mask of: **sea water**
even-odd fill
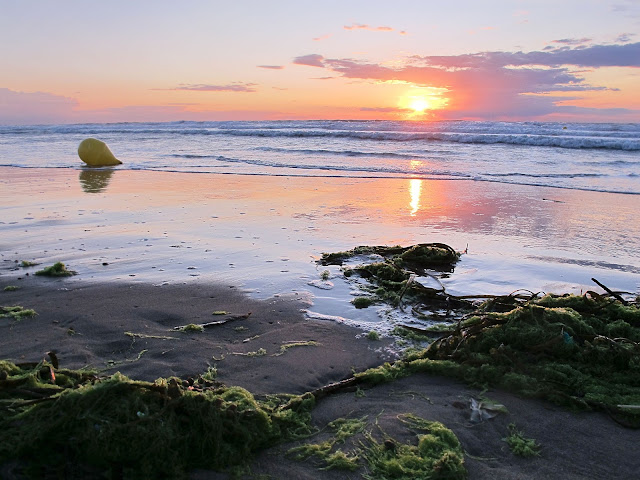
[[[123,169],[205,173],[373,178],[461,179],[640,195],[640,124],[619,124],[515,122],[472,122],[462,121],[438,122],[345,121],[256,121],[252,122],[188,122],[91,124],[24,126],[0,126],[0,166],[63,168],[81,168],[75,151],[83,138],[95,137],[106,142],[117,157],[124,160]]]
[[[79,204],[78,215],[50,219],[32,214],[45,204],[25,210],[0,207],[0,242],[7,248],[2,257],[28,254],[27,259],[68,261],[86,277],[104,278],[110,274],[131,281],[213,280],[239,284],[259,297],[291,293],[309,295],[309,315],[368,325],[378,322],[381,332],[399,319],[382,308],[357,311],[348,303],[358,286],[343,279],[338,267],[329,267],[331,288],[319,281],[323,268],[315,264],[321,253],[367,244],[404,244],[440,241],[466,251],[453,274],[441,280],[450,294],[507,294],[517,289],[578,293],[597,288],[590,280],[594,276],[612,288],[640,295],[640,124],[576,124],[520,122],[262,121],[258,122],[194,122],[0,126],[0,166],[15,169],[45,168],[53,171],[78,172],[80,183],[101,173],[83,166],[76,154],[78,143],[89,136],[105,141],[124,165],[104,170],[105,182],[86,187],[84,199],[64,201],[64,191],[49,201],[73,211]],[[169,181],[189,185],[190,195],[171,192],[180,205],[143,201],[145,192],[131,193],[131,217],[100,207],[114,197],[107,186],[113,171],[177,172]],[[273,188],[260,196],[238,193],[244,182],[259,190],[262,176],[291,180],[286,198]],[[224,174],[234,185],[232,198],[223,197],[230,191],[214,184],[209,192],[195,174]],[[76,257],[38,258],[44,248],[67,255],[71,245]],[[104,252],[104,241],[123,244]],[[317,185],[320,199],[309,193]],[[61,240],[52,247],[50,238]],[[383,184],[376,179],[393,179]]]

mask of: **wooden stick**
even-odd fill
[[[220,325],[236,320],[246,319],[250,316],[252,312],[248,312],[250,313],[239,315],[231,315],[224,319],[224,320],[209,322],[201,324],[195,324],[196,326],[204,328],[216,326]],[[172,329],[177,331],[183,329],[188,325],[184,325],[180,326],[177,326]]]
[[[590,279],[606,291],[608,293],[620,301],[623,305],[627,305],[627,303],[618,293],[614,292],[611,290],[606,286],[594,278]]]

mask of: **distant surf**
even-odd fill
[[[120,169],[283,176],[287,175],[370,178],[412,178],[486,181],[627,194],[640,194],[640,124],[523,122],[488,122],[332,121],[191,122],[0,126],[0,166],[21,167],[80,168],[75,152],[80,141],[89,136],[104,140],[124,163]]]

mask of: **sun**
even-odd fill
[[[422,113],[430,107],[428,101],[423,97],[412,97],[409,103],[408,107],[414,111],[414,113]]]

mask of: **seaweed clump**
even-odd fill
[[[341,265],[347,260],[358,255],[380,255],[385,259],[391,261],[399,267],[426,269],[439,268],[448,269],[458,261],[460,254],[447,245],[440,243],[425,243],[406,247],[398,246],[359,246],[347,251],[331,253],[323,253],[320,262],[323,266],[332,264]]]
[[[438,421],[428,421],[416,416],[409,414],[399,417],[412,429],[420,432],[417,436],[417,445],[397,443],[389,439],[382,443],[377,442],[371,435],[368,439],[369,444],[365,454],[371,473],[367,478],[385,480],[390,478],[408,480],[417,479],[464,479],[468,475],[464,464],[464,453],[460,444],[454,433]]]
[[[514,455],[520,456],[526,458],[535,457],[540,455],[540,446],[534,439],[525,437],[523,432],[518,430],[514,423],[508,425],[509,432],[508,436],[503,439],[509,446]]]
[[[640,307],[636,304],[593,294],[581,296],[570,295],[560,296],[548,295],[522,302],[507,312],[491,312],[485,304],[475,313],[459,323],[453,332],[436,340],[425,349],[393,364],[388,363],[355,375],[357,382],[376,383],[386,382],[418,372],[425,372],[458,378],[478,387],[499,387],[528,396],[543,398],[558,404],[580,409],[594,409],[609,412],[615,420],[633,428],[640,425]]]
[[[44,276],[57,277],[72,276],[77,274],[77,272],[67,269],[64,263],[60,262],[56,262],[56,263],[48,267],[46,267],[41,270],[36,271],[34,275]]]
[[[32,309],[26,309],[21,306],[18,305],[14,306],[0,306],[0,318],[4,318],[7,317],[12,319],[18,321],[24,318],[29,317],[36,316],[37,312]]]
[[[373,480],[402,479],[408,480],[419,479],[464,479],[467,475],[462,447],[454,433],[439,422],[429,421],[411,414],[398,415],[398,419],[417,435],[417,444],[398,442],[382,431],[383,438],[378,441],[371,432],[366,417],[349,419],[340,418],[331,422],[326,426],[334,433],[327,439],[319,443],[306,443],[288,450],[287,454],[297,460],[305,460],[312,457],[318,460],[317,465],[322,470],[338,469],[352,471],[362,468],[368,472],[362,477]],[[356,446],[353,450],[342,451],[347,441]]]
[[[412,297],[418,300],[424,300],[430,303],[442,301],[441,292],[434,290],[414,281],[415,277],[427,275],[435,278],[442,273],[452,272],[461,255],[451,247],[441,243],[425,243],[406,247],[398,246],[360,246],[348,251],[323,254],[319,262],[323,265],[336,264],[341,265],[349,259],[361,255],[376,255],[380,257],[380,261],[358,265],[344,270],[345,276],[350,276],[356,273],[370,282],[373,286],[369,290],[372,296],[367,299],[371,304],[378,300],[395,306],[399,304],[403,297]],[[356,308],[365,308],[364,300],[358,300],[361,303],[353,302]]]
[[[35,364],[18,365],[5,361],[0,361],[0,429],[3,433],[0,443],[0,463],[17,459],[25,465],[28,474],[41,479],[53,474],[65,478],[81,477],[91,471],[98,471],[112,478],[183,478],[191,468],[223,469],[245,463],[256,450],[309,432],[310,412],[314,402],[313,396],[272,399],[268,402],[256,400],[249,392],[239,387],[226,387],[212,380],[209,374],[190,381],[183,381],[177,378],[159,379],[152,383],[132,380],[118,373],[102,378],[91,372],[57,369],[46,361]]]
[[[640,308],[635,305],[624,305],[619,301],[601,297],[548,295],[539,299],[534,299],[505,313],[488,312],[472,316],[462,323],[455,332],[434,342],[423,354],[426,359],[453,361],[460,366],[462,376],[479,384],[489,384],[499,386],[533,396],[543,397],[556,402],[591,408],[611,409],[624,404],[640,405]]]

